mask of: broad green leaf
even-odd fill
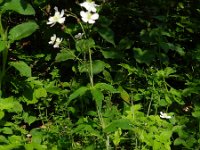
[[[5,115],[4,111],[0,110],[0,121],[4,116]]]
[[[23,116],[24,122],[29,124],[30,125],[34,122],[35,122],[37,118],[34,116],[29,116],[28,113],[24,113]]]
[[[122,39],[121,39],[118,46],[120,46],[118,47],[122,50],[130,49],[134,43],[133,41],[126,37]]]
[[[8,143],[9,142],[5,136],[1,135],[0,136],[0,143]]]
[[[63,49],[65,50],[61,50],[61,52],[57,54],[56,59],[55,57],[56,62],[60,62],[65,61],[71,59],[72,59],[72,60],[76,58],[76,57],[73,50],[67,50]]]
[[[7,41],[0,41],[0,52],[6,49],[7,47]]]
[[[88,87],[80,87],[80,88],[73,92],[69,97],[68,102],[67,100],[67,105],[74,99],[85,94],[88,89]]]
[[[108,91],[112,93],[118,93],[118,91],[111,85],[104,83],[97,83],[94,87],[98,89],[104,90]]]
[[[112,46],[115,46],[114,37],[114,32],[108,27],[101,27],[103,28],[98,28],[98,30],[97,30],[101,37],[106,41],[112,44],[114,45]]]
[[[100,60],[94,60],[92,64],[93,71],[92,69],[93,74],[97,74],[103,71],[107,64],[104,62]],[[90,66],[89,62],[84,63],[80,64],[79,64],[78,68],[80,73],[86,72],[90,72]]]
[[[80,52],[88,52],[88,50],[94,47],[95,47],[95,43],[93,39],[89,38],[90,39],[83,39],[76,41],[76,45],[74,46],[76,46],[76,50]]]
[[[109,132],[114,132],[118,130],[118,128],[120,128],[126,130],[131,130],[134,128],[131,126],[131,122],[127,119],[118,119],[120,120],[115,120],[108,125],[104,130],[104,132],[108,133]]]
[[[47,93],[45,89],[43,88],[37,88],[39,89],[35,89],[34,92],[34,96],[37,98],[47,97]]]
[[[24,0],[6,0],[6,4],[5,2],[1,9],[3,12],[9,10],[14,11],[20,14],[25,15],[35,15],[35,11],[31,5]]]
[[[143,50],[139,48],[135,48],[133,49],[134,51],[134,56],[137,62],[140,63],[144,63],[148,64],[152,62],[154,60],[155,56],[156,55],[152,52],[147,50]]]
[[[21,61],[15,61],[17,62],[12,62],[8,63],[11,65],[9,66],[12,66],[17,70],[19,71],[21,76],[30,77],[31,77],[31,73],[32,75],[31,70],[31,69],[25,62]]]
[[[117,51],[116,49],[112,50],[105,50],[107,51],[101,50],[101,52],[104,57],[104,58],[109,59],[118,59],[123,58],[123,54],[124,55],[121,51]]]
[[[8,98],[0,99],[0,110],[8,110],[13,108],[14,106],[14,102],[13,104],[14,99],[11,97]]]
[[[96,102],[97,106],[101,112],[102,105],[102,102],[104,98],[104,96],[102,92],[98,89],[94,88],[91,89],[91,93],[93,97],[93,98]]]
[[[130,103],[130,97],[128,93],[120,86],[119,85],[118,90],[120,93],[121,98],[125,101],[125,102]]]
[[[0,129],[0,131],[4,133],[5,134],[13,134],[13,132],[11,128],[9,127],[2,127],[4,128]]]
[[[20,40],[29,36],[36,31],[39,27],[35,22],[31,21],[27,22],[26,22],[18,25],[10,29],[8,38],[9,38],[10,41],[13,42],[17,40]]]

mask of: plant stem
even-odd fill
[[[90,67],[89,71],[89,75],[91,87],[93,88],[94,86],[93,72],[93,68],[92,53],[90,48],[89,50],[89,67],[90,65],[89,69]],[[105,124],[103,119],[102,114],[100,110],[97,105],[96,103],[96,107],[99,119],[102,126],[102,130],[103,129],[105,128]],[[109,150],[110,145],[109,144],[109,137],[110,136],[106,135],[106,150]]]
[[[6,47],[2,52],[2,58],[3,56],[2,63],[2,69],[0,71],[0,99],[2,95],[2,89],[3,79],[5,75],[6,71],[6,66],[7,60],[8,50],[10,46],[9,42],[8,44],[7,42]],[[7,29],[5,32],[3,27],[2,24],[2,14],[0,14],[0,30],[1,40],[3,41],[7,41]]]

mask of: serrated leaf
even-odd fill
[[[104,83],[97,83],[94,87],[98,89],[104,90],[108,91],[112,93],[118,93],[118,91],[111,85]]]
[[[93,74],[97,74],[103,71],[106,65],[106,63],[100,60],[95,60],[92,62],[92,66],[93,70],[92,69],[93,73]],[[87,72],[89,71],[90,73],[90,65],[87,61],[86,63],[83,63],[79,64],[78,68],[80,73]]]
[[[27,116],[24,120],[26,124],[27,122],[30,126],[33,122],[35,122],[37,118],[34,116]]]
[[[88,52],[88,50],[94,47],[95,47],[95,41],[93,39],[89,38],[90,39],[83,39],[76,41],[76,45],[74,46],[76,46],[76,50],[80,52]]]
[[[74,99],[85,94],[88,89],[88,87],[81,87],[79,88],[70,95],[66,105],[67,105]]]
[[[118,90],[120,93],[121,98],[125,101],[125,102],[130,103],[130,97],[128,93],[120,86],[119,85]]]
[[[47,93],[45,89],[43,88],[37,88],[39,89],[35,89],[34,92],[34,96],[37,98],[47,97]]]
[[[2,11],[6,11],[9,10],[14,11],[20,14],[25,15],[35,15],[35,11],[31,5],[24,0],[6,0],[6,1],[2,7],[1,9]]]
[[[152,62],[155,57],[155,54],[152,52],[147,50],[143,50],[139,48],[135,48],[133,49],[134,51],[134,56],[137,62],[139,63],[143,63],[148,64]]]
[[[35,22],[31,21],[27,22],[26,22],[18,25],[10,29],[8,38],[9,38],[10,41],[13,42],[17,40],[19,40],[25,38],[29,36],[36,31],[39,27]]]
[[[127,119],[118,119],[120,120],[115,120],[108,125],[104,130],[104,132],[109,133],[110,132],[114,132],[118,130],[118,128],[120,128],[126,130],[130,130],[134,127],[131,126],[131,122]]]
[[[71,59],[72,59],[72,60],[76,58],[76,57],[73,50],[67,50],[63,49],[65,50],[61,50],[61,52],[57,54],[56,59],[55,57],[56,62],[60,62],[65,61]]]
[[[4,111],[0,110],[0,121],[4,116],[5,115]]]
[[[91,93],[93,97],[96,102],[97,106],[101,112],[102,105],[102,102],[104,98],[104,96],[102,92],[98,89],[94,88],[92,88],[91,91]]]
[[[19,71],[21,76],[30,77],[32,76],[31,69],[25,62],[21,61],[15,61],[17,62],[12,62],[8,63],[11,65],[9,66],[12,66],[17,70]]]
[[[115,46],[114,37],[114,32],[108,27],[101,27],[103,28],[98,28],[97,31],[102,38],[106,41],[112,44],[114,45],[112,46]]]
[[[104,51],[102,50],[101,52],[104,57],[104,58],[109,59],[118,59],[123,57],[123,53],[119,51],[114,50]]]

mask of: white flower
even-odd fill
[[[83,21],[87,23],[88,22],[90,24],[94,24],[95,23],[95,19],[96,21],[99,17],[99,14],[97,13],[92,14],[91,12],[87,12],[81,11],[80,14],[82,18]]]
[[[51,44],[55,44],[54,43],[56,40],[56,34],[52,34],[54,35],[51,37],[49,42],[47,43]]]
[[[98,5],[94,3],[96,2],[91,1],[86,1],[82,3],[80,3],[80,6],[85,8],[87,11],[92,12],[96,12],[96,6],[98,6]]]
[[[168,116],[167,113],[160,112],[160,117],[164,119],[171,119],[171,116]]]
[[[81,39],[83,37],[84,33],[79,33],[73,37],[77,38],[75,39]]]
[[[63,39],[61,38],[57,38],[53,47],[55,48],[59,48],[59,46]]]
[[[55,12],[54,16],[50,17],[48,22],[47,23],[47,24],[51,24],[51,28],[53,26],[57,23],[63,24],[65,20],[65,17],[63,17],[64,15],[64,10],[61,11],[61,13],[59,12],[57,7],[54,7],[55,11]]]
[[[59,46],[63,39],[61,38],[56,37],[56,34],[52,34],[54,35],[51,37],[49,42],[48,43],[52,45],[53,45],[54,48],[59,48]]]

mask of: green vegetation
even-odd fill
[[[139,1],[135,0],[111,1],[105,0],[87,1],[59,0],[55,1],[41,0],[0,0],[0,150],[137,150],[196,150],[200,149],[200,42],[200,1],[196,0],[153,0]]]

